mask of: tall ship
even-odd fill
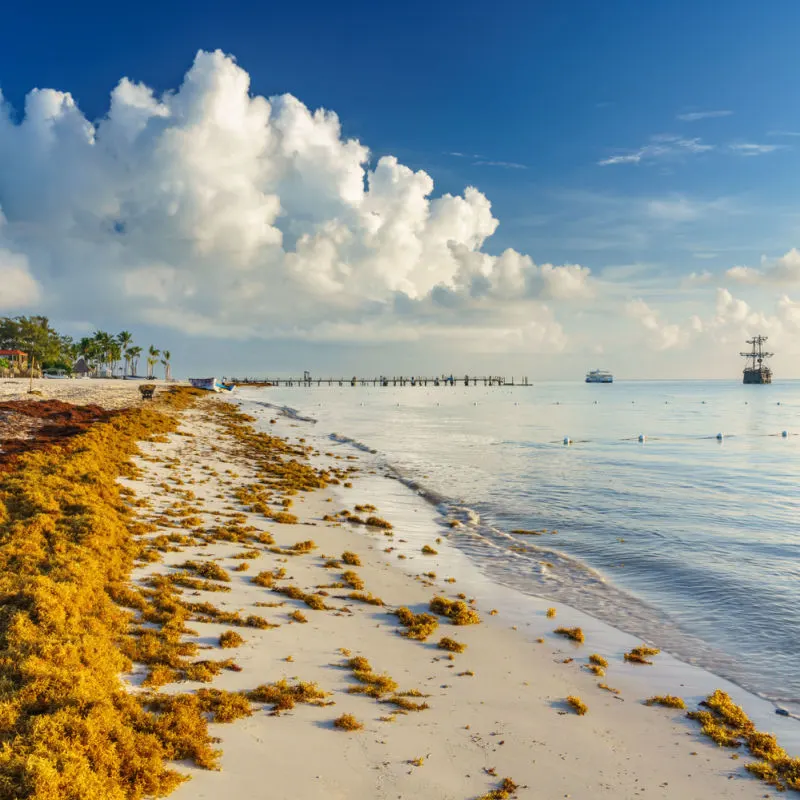
[[[613,383],[613,376],[609,371],[598,369],[587,372],[585,379],[585,383]]]
[[[772,373],[770,368],[764,364],[765,360],[773,356],[775,354],[764,351],[763,346],[767,341],[768,337],[760,335],[756,335],[751,339],[747,340],[747,344],[751,345],[752,350],[740,353],[741,356],[748,360],[743,372],[743,384],[771,384],[772,380]]]

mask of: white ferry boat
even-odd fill
[[[585,383],[613,383],[613,375],[608,371],[599,369],[595,369],[587,373],[585,379]]]

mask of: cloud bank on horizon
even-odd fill
[[[459,195],[436,195],[430,174],[410,169],[391,155],[373,160],[364,144],[344,137],[335,112],[311,109],[291,95],[267,98],[251,95],[249,75],[229,55],[200,51],[179,88],[158,98],[148,86],[123,78],[112,92],[108,114],[95,123],[87,121],[70,94],[45,88],[29,92],[20,122],[6,105],[0,109],[0,314],[37,311],[75,320],[112,319],[123,325],[150,324],[204,337],[342,342],[423,342],[434,336],[470,349],[490,352],[603,351],[602,333],[642,341],[653,351],[684,348],[704,338],[738,341],[754,324],[776,335],[800,335],[799,305],[782,292],[769,315],[761,314],[717,284],[714,305],[674,323],[640,297],[636,286],[603,279],[581,264],[541,264],[511,248],[494,255],[485,248],[498,226],[487,197],[472,186]],[[800,257],[794,249],[776,263],[733,268],[724,276],[696,281],[697,285],[733,281],[750,289],[800,282]],[[607,159],[601,164],[635,162],[677,150],[695,153],[705,148],[698,139],[662,138],[634,153]],[[573,322],[599,310],[608,316],[593,329]],[[683,117],[695,120],[728,112],[696,112]]]

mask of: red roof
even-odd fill
[[[20,355],[24,356],[26,355],[25,351],[17,350],[4,350],[0,349],[0,357],[5,356],[16,355]]]

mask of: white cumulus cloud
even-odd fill
[[[236,337],[359,338],[359,325],[374,339],[398,340],[397,328],[376,321],[404,314],[406,327],[416,314],[430,328],[461,325],[465,308],[475,315],[478,328],[546,344],[563,343],[564,333],[544,301],[569,301],[592,295],[590,270],[579,265],[537,266],[530,257],[511,250],[494,256],[483,248],[498,226],[487,197],[472,186],[459,195],[436,195],[431,176],[385,156],[373,162],[367,146],[343,135],[338,115],[325,109],[311,110],[291,94],[268,98],[251,95],[249,75],[229,55],[200,51],[178,89],[158,96],[148,87],[124,77],[112,92],[107,114],[93,124],[87,120],[69,93],[45,89],[30,92],[20,123],[8,107],[0,108],[0,203],[7,219],[3,237],[16,259],[0,255],[1,284],[0,307],[42,299],[43,308],[80,319],[97,318],[97,308],[120,325],[145,322],[209,336]],[[526,313],[503,310],[507,304],[528,304]]]

